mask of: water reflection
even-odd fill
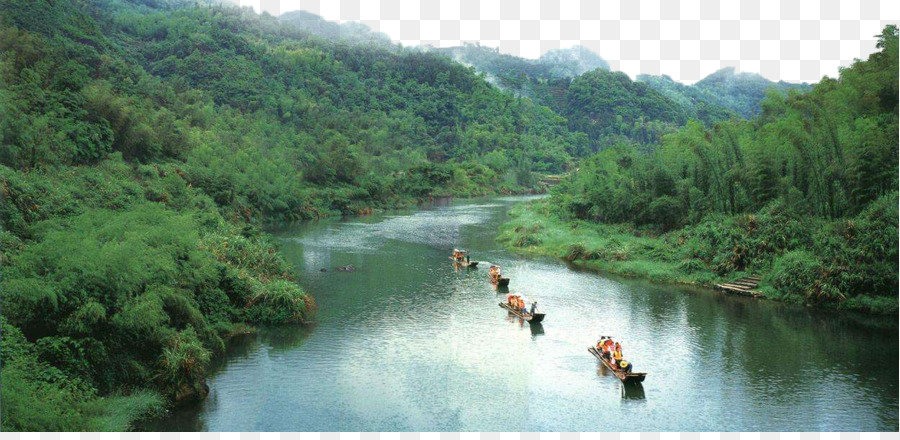
[[[532,336],[544,335],[544,328],[542,323],[537,323],[535,324],[530,324],[530,329]]]
[[[310,333],[314,331],[314,324],[311,326],[306,326],[299,329],[293,326],[283,326],[265,329],[263,337],[271,348],[271,352],[276,353],[282,351],[289,351],[300,347],[306,339]]]
[[[614,379],[618,381],[619,379],[606,367],[598,360],[597,363],[597,375],[605,379],[610,378]]]
[[[622,383],[620,386],[622,400],[645,400],[645,394],[643,386],[641,383],[632,383],[628,384]]]

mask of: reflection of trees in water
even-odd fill
[[[218,370],[222,368],[232,361],[237,360],[244,360],[250,358],[252,353],[258,345],[256,333],[249,333],[245,334],[236,334],[226,341],[226,349],[224,355],[214,357],[210,370],[213,374]]]
[[[306,339],[314,330],[315,324],[298,327],[296,326],[274,327],[266,328],[260,335],[263,341],[271,347],[270,351],[275,353],[290,350],[300,347]]]

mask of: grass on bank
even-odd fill
[[[882,198],[854,219],[829,221],[815,218],[798,218],[775,204],[755,214],[734,216],[714,215],[695,225],[658,235],[639,231],[629,224],[602,224],[579,220],[563,219],[553,213],[551,198],[519,204],[510,211],[508,222],[502,225],[498,240],[513,250],[528,254],[557,257],[590,269],[662,282],[708,286],[752,274],[764,276],[757,290],[767,298],[793,303],[882,314],[896,314],[898,310],[897,283],[897,193]]]

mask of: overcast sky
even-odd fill
[[[406,46],[428,44],[438,47],[456,46],[470,41],[526,58],[537,58],[549,49],[583,45],[609,61],[612,69],[624,72],[634,78],[638,73],[665,74],[684,83],[692,83],[723,67],[734,66],[739,71],[759,73],[772,80],[817,82],[823,75],[835,77],[840,66],[848,66],[855,57],[864,59],[875,50],[875,37],[887,23],[897,23],[900,2],[884,0],[820,1],[737,0],[720,2],[716,0],[485,0],[240,0],[240,4],[275,15],[294,10],[305,10],[336,22],[359,21]]]

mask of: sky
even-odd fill
[[[500,52],[534,59],[551,49],[583,45],[609,62],[611,69],[624,72],[633,78],[638,74],[665,74],[680,82],[690,84],[724,67],[734,67],[737,71],[758,73],[773,81],[818,82],[822,76],[837,77],[840,66],[849,66],[855,58],[865,59],[877,49],[875,37],[887,23],[897,23],[900,16],[900,2],[885,0],[827,0],[819,1],[737,0],[720,2],[715,0],[295,0],[230,0],[273,15],[302,9],[336,22],[358,21],[406,46],[429,45],[437,47],[457,46],[469,42],[499,48]]]

